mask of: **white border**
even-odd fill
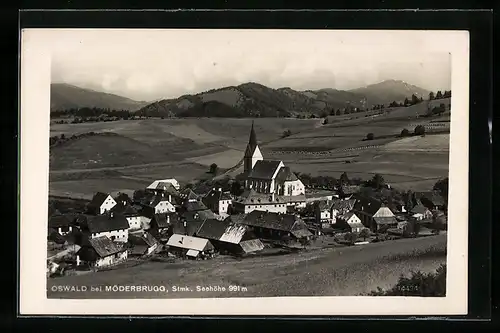
[[[469,33],[465,31],[355,31],[310,30],[310,34],[363,34],[375,39],[389,34],[402,34],[417,38],[421,48],[433,52],[450,52],[452,56],[452,89],[453,112],[450,137],[449,204],[449,220],[447,262],[447,296],[442,298],[392,297],[300,297],[199,299],[73,300],[47,299],[46,292],[45,260],[46,248],[46,225],[48,189],[50,82],[51,78],[50,63],[50,44],[56,41],[59,29],[23,29],[22,34],[21,63],[21,151],[20,271],[19,306],[21,315],[53,314],[58,315],[282,315],[450,315],[467,314],[468,191],[469,47]],[[279,33],[269,29],[266,34]]]

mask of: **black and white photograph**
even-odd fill
[[[422,311],[454,311],[445,300],[458,296],[457,308],[466,307],[467,213],[467,172],[468,62],[468,35],[456,31],[228,30],[180,30],[25,29],[26,64],[20,76],[33,85],[22,91],[31,98],[22,112],[38,113],[37,119],[27,120],[23,126],[34,126],[34,131],[22,130],[36,147],[23,146],[30,167],[41,169],[24,178],[24,186],[34,188],[24,199],[36,201],[37,209],[24,206],[21,239],[31,245],[28,271],[37,269],[38,295],[53,303],[66,300],[115,300],[126,313],[129,300],[157,301],[168,300],[170,310],[185,301],[234,299],[249,303],[262,299],[279,300],[285,312],[287,299],[322,299],[323,312],[357,307],[356,303],[338,302],[330,307],[325,299],[368,300],[372,312],[391,308],[389,301],[400,299]],[[215,311],[210,302],[200,312]],[[101,306],[102,311],[115,311],[109,306]]]

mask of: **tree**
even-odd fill
[[[379,189],[383,187],[385,183],[385,181],[383,177],[379,174],[375,174],[371,180],[370,183],[371,187],[376,188],[374,189]]]
[[[321,112],[320,118],[321,117],[322,118],[326,118],[328,115],[329,114],[325,111]]]
[[[231,185],[231,188],[230,193],[236,196],[240,196],[243,192],[244,190],[242,184],[238,181],[235,180]]]
[[[419,98],[414,94],[412,94],[411,99],[411,104],[414,105],[419,103]]]
[[[421,102],[423,102],[423,97],[421,96],[419,100]]]
[[[311,114],[309,118],[312,119],[316,118],[316,115],[315,114]]]
[[[65,134],[61,134],[60,138],[61,140],[65,140]]]
[[[364,241],[366,241],[366,238],[370,237],[371,234],[369,229],[368,228],[364,228],[364,230],[363,228],[359,234],[359,237],[363,238]]]
[[[401,137],[405,137],[409,135],[409,130],[405,128],[401,131]]]
[[[433,187],[433,190],[437,191],[442,195],[446,202],[448,199],[449,179],[448,177],[445,178],[437,181]]]
[[[437,91],[435,99],[439,99],[443,98],[442,92],[441,91]]]
[[[409,105],[410,103],[407,97],[406,99],[405,97],[404,104],[405,107]]]
[[[333,109],[329,111],[331,112],[329,114],[332,116],[336,115],[335,114],[335,110]]]
[[[349,185],[350,183],[349,179],[345,171],[340,177],[340,185]]]
[[[341,110],[339,109],[337,109],[336,114],[338,116],[342,115],[341,114]]]
[[[210,166],[209,172],[212,174],[216,174],[218,169],[218,165],[216,163],[212,163]]]
[[[434,92],[430,92],[429,95],[429,100],[434,100],[435,98]]]
[[[425,127],[423,125],[419,125],[415,127],[414,131],[415,135],[424,135],[425,133]]]
[[[366,137],[367,140],[373,140],[374,138],[374,134],[372,133],[368,133]]]

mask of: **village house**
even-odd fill
[[[298,240],[302,238],[309,239],[313,236],[311,232],[308,229],[306,224],[297,216],[293,214],[283,214],[271,212],[266,212],[254,210],[245,216],[239,223],[249,226],[257,238],[280,240],[288,238],[292,240]]]
[[[431,211],[435,210],[446,211],[447,204],[442,196],[436,191],[431,191],[427,192],[413,192],[413,199],[414,205],[422,205],[426,207]]]
[[[133,256],[145,256],[150,255],[159,249],[160,245],[159,241],[155,238],[148,232],[143,232],[139,234],[129,235],[129,239],[128,242],[131,247],[129,250],[129,254]]]
[[[236,198],[232,201],[232,209],[234,213],[248,214],[255,210],[260,211],[274,212],[283,214],[287,212],[287,203],[283,201],[281,197],[277,197],[274,193],[270,194],[257,193],[255,190],[251,189],[252,190],[247,190],[240,196]]]
[[[73,216],[71,215],[66,214],[62,214],[57,211],[57,212],[52,213],[54,214],[49,218],[48,222],[48,226],[49,230],[54,230],[62,236],[66,235],[72,232],[73,228],[74,228],[73,221]]]
[[[361,230],[365,229],[365,227],[362,223],[360,218],[357,216],[355,212],[348,212],[346,213],[338,216],[337,219],[337,224],[345,223],[348,227],[350,232],[354,232],[358,233],[362,231]]]
[[[118,205],[120,205],[124,207],[128,205],[133,205],[133,201],[131,197],[127,193],[123,192],[119,192],[115,194],[117,195],[112,195],[112,196],[117,204]]]
[[[353,210],[356,203],[356,199],[346,199],[342,200],[336,200],[332,208],[332,217],[335,218],[340,215],[344,215]]]
[[[186,257],[194,259],[203,259],[213,257],[215,250],[211,242],[207,239],[195,237],[179,234],[173,234],[168,240],[166,244],[169,252],[179,256]]]
[[[87,213],[95,215],[99,215],[111,210],[117,203],[116,202],[111,195],[105,193],[99,192],[97,192],[93,197],[91,201],[87,206]]]
[[[171,226],[179,222],[179,217],[177,213],[165,213],[161,214],[155,214],[152,219],[149,225],[149,231],[155,234],[161,235],[168,231]]]
[[[128,240],[128,234],[129,224],[125,216],[121,214],[117,214],[113,212],[101,215],[89,217],[82,220],[82,227],[81,225],[82,232],[90,238],[97,238],[105,236],[114,241],[126,243]]]
[[[170,212],[175,212],[176,210],[172,203],[171,204],[172,199],[171,194],[167,196],[163,193],[159,195],[155,195],[151,197],[148,196],[143,198],[140,203],[143,208],[142,213],[146,216],[150,218],[155,214],[158,214]]]
[[[429,209],[422,204],[419,204],[412,208],[410,212],[412,217],[419,221],[432,219],[433,214],[432,213]]]
[[[218,215],[223,216],[228,216],[228,210],[232,203],[232,198],[229,192],[223,192],[221,188],[213,188],[202,200],[206,207],[207,207],[211,210]]]
[[[389,228],[397,227],[398,222],[393,212],[380,201],[372,198],[367,198],[363,197],[358,200],[354,206],[354,210],[356,214],[361,220],[364,226],[368,228],[373,232],[383,232]]]
[[[184,200],[180,210],[182,212],[192,212],[209,210],[209,208],[205,205],[200,197],[198,197],[195,199],[193,198]]]
[[[197,194],[190,189],[188,188],[181,192],[179,196],[181,200],[185,201],[189,201],[191,202],[200,200],[200,195]]]
[[[127,260],[128,254],[125,247],[112,241],[111,239],[106,236],[100,236],[88,240],[87,244],[81,247],[76,254],[76,260],[77,266],[87,265],[93,268],[100,268],[110,266]]]
[[[245,254],[259,251],[263,249],[264,245],[248,230],[248,226],[241,224],[232,223],[230,218],[225,219],[227,220],[222,221],[211,219],[205,220],[194,236],[209,239],[214,246],[220,253]]]
[[[141,218],[142,214],[140,212],[140,207],[135,206],[131,205],[126,201],[119,201],[111,210],[111,212],[125,216],[129,225],[129,230],[131,231],[138,230],[142,228],[141,222]]]
[[[334,223],[335,219],[332,214],[333,206],[336,202],[332,200],[326,200],[328,201],[324,201],[318,202],[315,206],[315,219],[316,223],[324,224],[325,226],[326,227]]]

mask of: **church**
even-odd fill
[[[244,159],[244,170],[243,175],[245,182],[245,193],[241,196],[247,199],[239,202],[242,203],[248,203],[256,202],[261,203],[254,207],[241,207],[242,212],[247,213],[251,210],[258,209],[268,211],[287,212],[286,208],[298,208],[305,207],[305,186],[291,170],[290,168],[284,165],[283,161],[275,160],[265,160],[258,145],[253,121],[249,139],[245,152]],[[255,196],[255,201],[251,199]],[[239,206],[237,201],[235,206]],[[265,196],[266,200],[262,200]]]

